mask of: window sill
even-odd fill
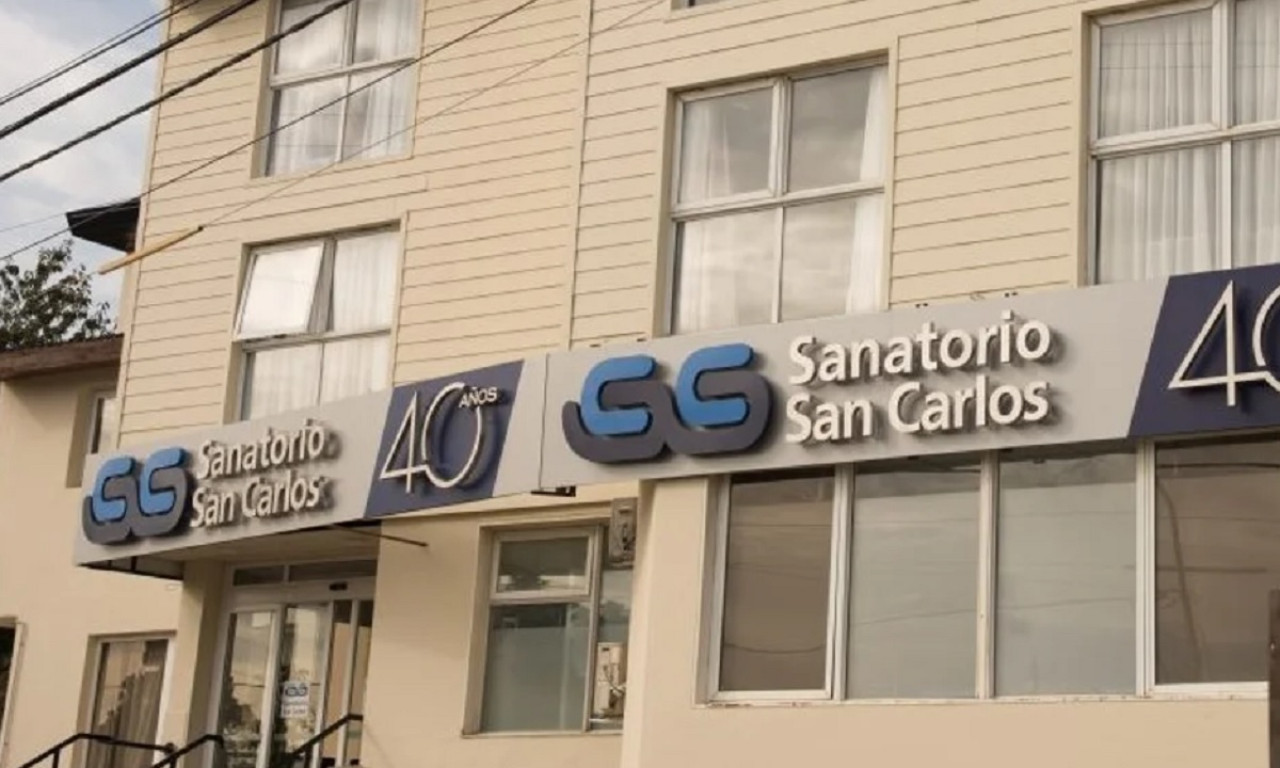
[[[571,731],[514,731],[461,733],[463,739],[475,739],[479,740],[492,739],[563,738],[582,738],[615,737],[623,735],[623,728],[609,730]]]
[[[256,171],[250,178],[248,182],[248,187],[269,186],[276,183],[297,183],[312,175],[318,176],[327,173],[332,173],[370,168],[402,162],[409,160],[413,157],[413,151],[409,150],[401,153],[373,158],[343,161],[335,164],[288,173],[270,175]]]
[[[858,699],[840,700],[798,699],[714,700],[697,704],[694,708],[707,710],[754,709],[780,709],[845,707],[852,708],[883,707],[966,707],[986,705],[1042,705],[1096,703],[1156,703],[1234,701],[1266,701],[1267,693],[1250,690],[1215,689],[1198,692],[1185,691],[1173,692],[1156,691],[1149,695],[1119,694],[1084,694],[1004,697],[985,699],[968,698],[960,699]]]

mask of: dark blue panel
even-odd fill
[[[1275,379],[1280,350],[1272,318],[1278,313],[1264,306],[1280,285],[1280,265],[1267,265],[1243,269],[1176,276],[1168,282],[1131,423],[1130,435],[1140,437],[1280,426],[1280,382]],[[1223,311],[1214,319],[1198,349],[1196,342],[1226,296],[1230,296],[1234,312]],[[1228,323],[1234,328],[1235,373],[1230,372],[1228,364]],[[1181,379],[1193,382],[1190,388],[1171,387],[1181,367],[1190,358],[1189,364]],[[1255,329],[1261,329],[1262,361],[1257,359],[1253,342]],[[1229,390],[1235,388],[1235,405],[1230,403]],[[1202,381],[1210,378],[1226,379],[1210,383]]]
[[[376,518],[436,507],[481,500],[491,497],[502,456],[514,398],[518,389],[523,363],[516,362],[398,387],[392,393],[373,472],[365,518]],[[529,446],[525,449],[539,451],[541,446]]]

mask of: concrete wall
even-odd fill
[[[7,744],[0,748],[0,766],[17,765],[80,729],[92,643],[97,636],[171,632],[176,628],[179,585],[145,577],[102,573],[72,566],[72,547],[79,524],[79,488],[68,486],[68,462],[88,442],[82,425],[88,417],[89,393],[114,386],[115,369],[0,383],[0,616],[0,620],[21,623],[24,637],[5,736]]]
[[[428,550],[384,539],[380,551],[367,696],[364,763],[385,768],[516,766],[523,768],[607,768],[617,765],[622,738],[616,733],[463,736],[468,704],[479,704],[468,690],[482,661],[474,652],[488,622],[482,595],[489,586],[476,580],[488,576],[490,526],[543,525],[608,520],[608,506],[552,509],[535,513],[408,520],[385,524],[385,533],[429,544]]]
[[[996,701],[886,705],[835,702],[732,706],[699,704],[697,672],[703,631],[703,591],[689,586],[703,583],[708,520],[705,480],[659,483],[641,514],[641,535],[629,662],[628,709],[622,766],[630,768],[696,765],[765,768],[791,764],[802,754],[806,765],[946,766],[991,768],[1117,766],[1136,768],[1190,768],[1207,765],[1261,768],[1267,764],[1267,705],[1261,696],[1250,700],[1141,700],[1015,703]]]

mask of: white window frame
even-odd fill
[[[94,732],[94,716],[101,693],[99,689],[104,651],[108,645],[125,643],[162,641],[166,642],[164,667],[158,704],[154,743],[163,744],[164,722],[170,699],[176,648],[176,636],[170,632],[149,632],[150,633],[93,636],[90,640],[91,657],[87,690],[83,705],[83,732]],[[155,760],[163,759],[164,754],[158,751],[152,754]]]
[[[846,688],[849,580],[851,576],[853,483],[857,465],[831,466],[835,476],[833,535],[827,635],[828,657],[826,686],[820,691],[721,691],[719,678],[722,647],[726,556],[732,476],[722,476],[712,480],[709,535],[713,536],[710,567],[706,574],[707,610],[703,623],[705,634],[702,653],[707,662],[700,699],[712,704],[804,702],[817,704],[860,705],[1044,701],[1121,701],[1163,699],[1266,698],[1267,682],[1169,684],[1156,684],[1155,547],[1155,448],[1161,444],[1176,445],[1183,441],[1170,440],[1159,443],[1143,441],[1130,444],[1104,443],[1079,446],[1085,455],[1117,451],[1133,451],[1135,470],[1134,524],[1135,528],[1135,673],[1132,692],[1103,694],[1047,694],[996,696],[995,628],[997,605],[997,560],[1000,451],[965,455],[981,468],[978,549],[975,696],[963,698],[849,698]]]
[[[584,733],[621,733],[621,729],[602,729],[592,727],[592,702],[597,655],[602,575],[605,569],[605,524],[601,522],[532,529],[497,530],[493,532],[487,567],[483,572],[487,582],[478,623],[481,629],[476,650],[476,678],[472,690],[476,701],[469,714],[468,734],[512,736],[531,733],[543,735],[568,735]],[[583,715],[579,728],[551,731],[487,731],[482,726],[485,684],[488,671],[488,646],[491,613],[494,607],[566,603],[585,603],[589,606],[586,669],[586,680],[583,692]],[[586,590],[541,590],[514,592],[498,592],[497,585],[501,548],[504,543],[587,538]]]
[[[784,221],[782,213],[788,207],[804,203],[824,202],[887,194],[889,141],[881,149],[883,171],[880,178],[794,192],[787,191],[792,110],[792,83],[857,70],[884,68],[888,78],[887,63],[880,58],[865,61],[796,71],[770,77],[756,78],[725,85],[677,93],[671,161],[672,168],[669,197],[666,291],[667,304],[663,320],[663,335],[674,335],[680,257],[678,232],[682,224],[719,215],[768,210],[775,211],[775,253],[773,299],[770,323],[781,322]],[[682,203],[679,196],[682,180],[682,150],[685,108],[691,102],[770,88],[773,100],[768,183],[767,189],[693,204]],[[885,248],[888,238],[881,222],[881,273],[875,276],[876,304],[884,305]],[[884,113],[886,137],[890,120],[887,102]]]
[[[252,248],[246,262],[246,269],[239,292],[235,324],[235,339],[239,349],[240,371],[237,398],[237,419],[247,419],[250,402],[246,395],[249,391],[253,355],[258,352],[315,345],[321,346],[321,374],[315,382],[315,403],[319,403],[323,374],[323,345],[332,342],[384,337],[392,344],[395,315],[394,307],[398,305],[398,280],[388,300],[394,305],[388,324],[344,331],[328,331],[330,306],[333,288],[333,274],[338,242],[349,238],[397,232],[394,227],[378,227],[281,242]],[[322,251],[311,300],[311,311],[306,328],[302,331],[261,336],[243,336],[240,330],[257,259],[261,256],[281,251],[290,251],[320,244]],[[402,242],[397,257],[397,272],[402,262],[403,246]],[[393,347],[387,356],[394,361]]]
[[[1094,17],[1091,27],[1089,146],[1088,264],[1087,275],[1090,284],[1098,283],[1101,273],[1100,266],[1098,209],[1101,204],[1101,163],[1107,160],[1161,151],[1218,145],[1219,150],[1217,187],[1219,236],[1217,269],[1230,269],[1233,263],[1233,144],[1241,140],[1280,136],[1280,120],[1235,126],[1233,93],[1235,0],[1189,0],[1142,9]],[[1214,47],[1212,82],[1213,90],[1211,124],[1194,125],[1101,139],[1101,34],[1104,27],[1199,11],[1212,10],[1212,43]]]
[[[358,0],[341,11],[344,15],[343,47],[342,64],[327,69],[284,75],[277,74],[280,46],[276,45],[267,67],[264,122],[268,131],[276,128],[275,115],[279,92],[286,88],[341,77],[345,79],[344,96],[349,96],[351,89],[351,78],[367,72],[392,69],[409,64],[418,58],[422,43],[422,23],[415,24],[414,39],[416,44],[401,56],[369,62],[352,63],[358,22]],[[344,158],[346,121],[346,109],[350,99],[344,98],[342,102],[334,155],[329,164],[366,160],[376,160],[408,156],[412,151],[412,133],[408,136],[405,151],[374,157],[359,156]],[[271,158],[274,151],[274,140],[264,143],[258,162],[257,175],[273,178],[282,178],[307,172],[306,169],[271,173]],[[272,29],[278,33],[282,28],[284,0],[276,0],[272,20]],[[413,18],[421,20],[420,0],[399,0],[412,4],[414,12]],[[417,98],[410,98],[411,103],[416,104]]]

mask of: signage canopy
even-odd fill
[[[816,319],[660,339],[643,344],[557,353],[422,382],[267,419],[232,424],[115,456],[94,456],[86,468],[77,563],[103,563],[244,538],[379,518],[546,488],[879,460],[900,457],[1280,426],[1280,334],[1273,322],[1280,299],[1280,266],[1270,266],[858,316]]]

